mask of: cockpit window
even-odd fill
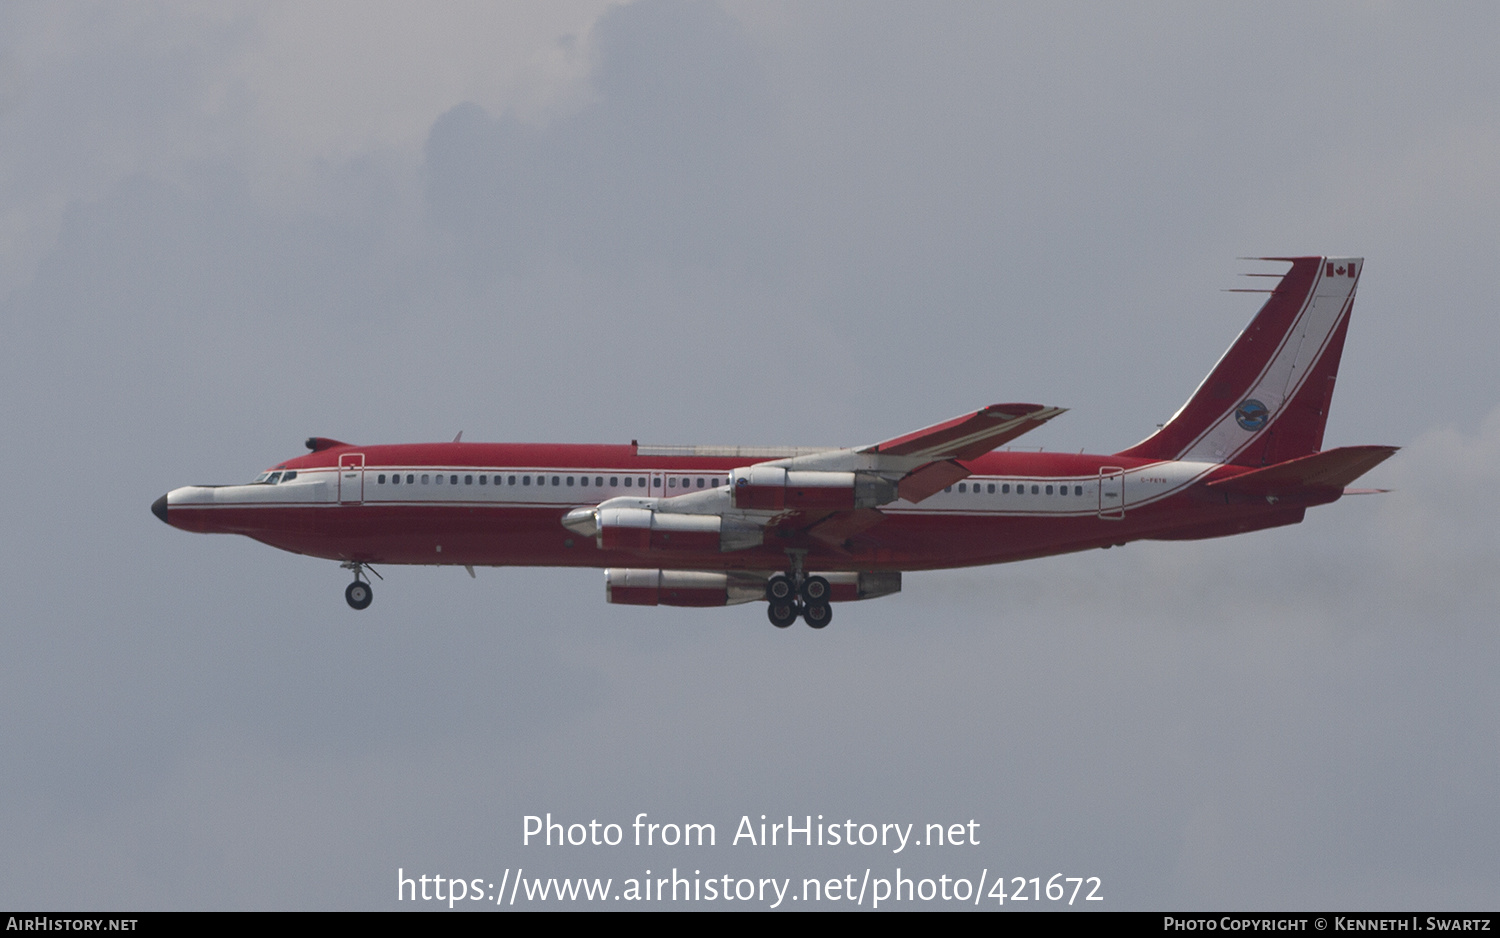
[[[284,483],[292,480],[296,478],[298,472],[294,471],[287,471],[283,473],[281,481]]]
[[[280,480],[282,473],[278,472],[274,472],[270,474],[268,479],[266,480],[267,484],[275,484]]]
[[[266,483],[270,477],[270,473],[262,473],[253,480],[252,484],[257,484]]]

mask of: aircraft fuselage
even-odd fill
[[[1226,534],[1300,522],[1304,507],[1337,499],[1339,490],[1304,493],[1299,498],[1236,498],[1206,490],[1204,483],[1242,473],[1244,468],[1201,462],[1142,460],[1112,456],[999,450],[965,463],[973,474],[914,505],[902,499],[881,507],[882,523],[834,541],[802,533],[778,533],[758,547],[726,552],[663,547],[638,551],[611,550],[562,526],[566,513],[620,496],[664,498],[726,486],[732,469],[756,462],[742,458],[642,456],[636,446],[439,443],[335,448],[281,462],[270,473],[296,472],[291,482],[182,487],[169,494],[168,523],[188,531],[241,534],[297,554],[364,563],[488,566],[646,566],[686,570],[781,569],[787,549],[805,549],[808,569],[836,571],[933,569],[990,564],[1121,544],[1143,538],[1178,539]]]

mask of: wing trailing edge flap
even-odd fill
[[[838,512],[821,520],[809,528],[806,533],[811,537],[831,547],[842,549],[853,536],[879,524],[885,519],[885,515],[877,509],[856,509],[851,511]]]
[[[1253,496],[1272,495],[1307,489],[1341,489],[1392,456],[1400,447],[1371,445],[1342,447],[1296,458],[1207,484],[1206,488]]]
[[[908,502],[917,503],[945,488],[967,477],[971,474],[968,468],[953,460],[945,460],[926,464],[906,475],[898,484],[898,491],[901,498]]]

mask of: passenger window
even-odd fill
[[[479,484],[483,485],[487,484],[487,475],[479,475]]]
[[[967,491],[967,487],[966,483],[959,483],[958,487],[959,493],[964,493]]]
[[[618,487],[619,483],[618,481],[618,477],[610,477],[609,483],[611,487]]]
[[[1008,484],[1002,484],[1001,490],[1002,494],[1009,494],[1011,490],[1011,486],[1007,483]]]
[[[560,476],[552,476],[552,485],[556,486],[560,485]]]
[[[1050,495],[1054,494],[1054,486],[1050,485],[1045,486],[1045,494]]]
[[[458,474],[452,474],[449,479],[451,484],[458,484]]]
[[[1039,493],[1039,486],[1034,484],[1031,487],[1031,494],[1035,495]]]
[[[529,486],[531,483],[531,477],[528,475],[522,475],[522,486]]]
[[[1083,486],[1074,486],[1074,492],[1075,496],[1081,496],[1083,493]]]
[[[393,474],[391,480],[393,485],[399,485],[401,482],[401,474]]]
[[[473,484],[475,478],[471,475],[465,475],[464,480],[466,485]]]
[[[653,487],[661,487],[662,481],[660,477],[653,479]],[[640,484],[644,485],[646,480],[642,479]]]
[[[429,474],[421,474],[421,484],[429,484]]]
[[[951,493],[953,489],[952,485],[945,487],[944,491],[948,493]]]
[[[594,484],[597,487],[603,487],[603,477],[595,477]]]
[[[444,484],[444,476],[441,474],[435,474],[435,484],[441,485]]]
[[[573,486],[576,479],[572,476],[568,476],[566,479],[566,484],[569,486]]]
[[[514,475],[509,475],[507,479],[507,484],[512,486],[516,484],[517,477]]]
[[[377,478],[378,484],[385,484],[386,480],[386,474],[380,474]]]
[[[406,477],[406,484],[414,484],[415,480],[415,474],[408,474]]]
[[[711,478],[711,487],[717,488],[720,482],[720,481],[717,477]]]
[[[996,485],[993,483],[988,483],[987,490],[989,494],[995,494],[996,490]]]
[[[701,489],[705,487],[705,482],[703,478],[700,477],[696,479],[696,487]]]
[[[624,483],[625,487],[631,487],[633,482],[632,477],[625,477]]]

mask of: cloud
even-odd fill
[[[1493,285],[1481,262],[1497,190],[1478,181],[1496,134],[1483,103],[1486,29],[1420,12],[1316,10],[1317,29],[1286,32],[1287,18],[1110,9],[644,3],[610,7],[14,6],[0,8],[0,217],[28,260],[0,302],[10,497],[0,502],[4,657],[0,840],[10,845],[0,891],[18,906],[369,906],[388,903],[397,865],[489,872],[536,857],[515,846],[524,813],[712,820],[728,831],[741,814],[805,812],[919,821],[978,817],[1006,869],[1104,875],[1109,907],[1377,906],[1400,894],[1432,906],[1484,903],[1495,879],[1495,511],[1500,419],[1491,371]],[[597,570],[389,568],[367,613],[343,607],[344,571],[240,538],[199,538],[162,527],[146,506],[175,484],[247,479],[318,434],[374,443],[418,439],[848,443],[884,438],[996,399],[1041,399],[1075,409],[1038,436],[1100,450],[1133,442],[1179,403],[1253,311],[1254,300],[1229,294],[1234,255],[1292,242],[1371,244],[1328,441],[1405,446],[1364,482],[1396,490],[1314,509],[1302,525],[1201,543],[1151,543],[991,568],[910,574],[902,595],[839,608],[830,630],[772,630],[757,606],[712,610],[606,607]],[[586,854],[565,863],[609,875],[672,856]],[[780,876],[804,872],[802,854],[745,862]],[[1327,76],[1339,79],[1336,114],[1320,112]],[[1345,95],[1376,82],[1403,95]]]
[[[652,0],[612,11],[600,19],[591,38],[597,62],[590,78],[593,100],[573,114],[538,126],[506,112],[496,116],[472,102],[451,109],[434,125],[426,146],[427,191],[433,217],[480,264],[503,270],[517,270],[543,252],[588,265],[620,266],[643,261],[669,265],[710,263],[768,246],[766,224],[757,210],[768,195],[761,159],[773,119],[764,72],[743,29],[715,5]]]

